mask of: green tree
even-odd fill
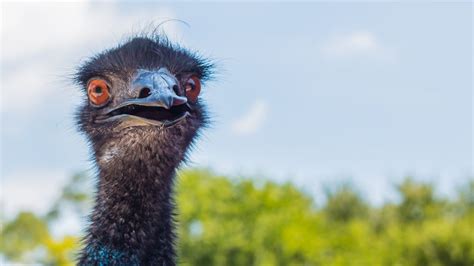
[[[417,183],[412,180],[412,178],[407,178],[404,182],[397,187],[402,199],[402,201],[399,207],[399,213],[400,219],[405,222],[418,222],[428,218],[432,218],[439,213],[444,206],[442,202],[436,199],[435,199],[433,186],[429,184]]]
[[[417,182],[409,178],[396,187],[400,197],[400,202],[388,202],[378,207],[371,206],[350,186],[344,185],[328,190],[324,204],[318,208],[312,198],[290,183],[281,184],[253,179],[218,176],[210,171],[195,169],[182,171],[177,179],[176,198],[178,206],[179,264],[184,265],[408,265],[437,265],[472,266],[474,262],[473,196],[474,180],[462,188],[454,199],[443,199],[436,195],[434,187],[430,184]],[[61,196],[44,217],[28,212],[22,212],[7,222],[0,232],[0,252],[9,262],[38,262],[45,265],[73,265],[74,254],[80,247],[77,236],[52,237],[50,230],[59,221],[63,210],[70,208],[83,215],[88,212],[93,189],[88,185],[89,180],[84,174],[74,175],[69,184],[63,188]]]
[[[45,244],[46,240],[49,236],[49,233],[47,225],[44,221],[31,212],[20,212],[13,220],[5,224],[1,231],[0,249],[4,255],[12,260],[20,261],[22,260],[26,261],[32,258],[27,258],[27,253],[32,251],[36,248]]]
[[[323,209],[329,219],[333,221],[346,222],[352,219],[357,218],[366,218],[368,214],[369,208],[367,204],[357,192],[348,184],[344,184],[339,186],[332,190],[327,188],[326,193],[326,203]]]
[[[179,207],[180,235],[180,260],[183,265],[272,265],[303,264],[309,261],[315,241],[316,226],[319,222],[314,208],[312,199],[289,184],[279,185],[270,182],[266,182],[258,186],[253,181],[244,179],[232,179],[216,176],[207,171],[186,171],[180,175],[180,180],[177,191],[177,202]]]

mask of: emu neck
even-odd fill
[[[82,253],[80,264],[87,265],[104,263],[108,265],[174,265],[175,252],[174,247],[174,230],[172,213],[174,208],[172,193],[175,170],[183,154],[174,154],[174,156],[167,156],[153,151],[151,147],[139,146],[138,149],[118,151],[114,151],[113,146],[102,153],[96,153],[99,169],[98,192],[94,209],[91,218],[91,223],[86,240],[86,246]]]

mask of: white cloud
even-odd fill
[[[14,215],[21,210],[27,210],[42,214],[48,210],[53,202],[55,200],[60,196],[61,190],[68,180],[69,175],[67,173],[60,171],[24,171],[12,174],[2,178],[1,182],[0,197],[0,201],[3,208],[3,214],[9,217]]]
[[[21,211],[31,211],[37,214],[42,215],[49,211],[55,201],[59,198],[63,188],[70,180],[70,174],[60,170],[33,171],[31,170],[18,172],[9,175],[4,178],[2,177],[0,189],[0,203],[2,213],[7,219],[11,219]],[[69,234],[75,235],[79,234],[84,225],[84,221],[85,217],[80,216],[70,208],[62,208],[61,215],[52,228],[52,232],[54,236],[59,237]]]
[[[354,31],[344,34],[339,34],[331,36],[327,41],[322,47],[321,50],[323,54],[332,57],[346,57],[358,55],[379,55],[383,54],[387,51],[380,42],[380,41],[375,34],[369,31]]]
[[[129,33],[142,30],[140,23],[145,23],[142,18],[149,17],[149,10],[139,9],[134,12],[122,12],[115,3],[92,3],[88,2],[58,3],[45,2],[37,3],[3,3],[1,33],[2,44],[1,51],[2,78],[1,83],[0,106],[1,112],[18,111],[25,113],[30,113],[42,103],[47,104],[48,99],[59,101],[72,96],[64,93],[65,82],[63,82],[81,60],[114,45]],[[157,7],[153,19],[157,23],[175,17],[174,12],[168,8]],[[172,39],[180,39],[177,23],[165,23],[161,29]]]
[[[241,135],[248,135],[254,133],[260,129],[267,117],[268,113],[268,108],[266,103],[260,100],[257,100],[246,113],[232,124],[232,129],[236,134]]]

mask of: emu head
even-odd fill
[[[123,159],[141,156],[140,153],[146,153],[150,156],[167,155],[182,159],[187,148],[202,126],[206,124],[206,112],[200,96],[201,85],[211,74],[212,66],[208,61],[158,36],[151,37],[136,37],[123,44],[99,54],[85,62],[79,69],[75,79],[85,93],[84,101],[77,114],[79,128],[88,136],[100,165],[105,164],[114,156]]]

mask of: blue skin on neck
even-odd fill
[[[92,263],[99,266],[116,265],[125,265],[136,266],[140,265],[138,257],[136,255],[132,255],[117,250],[111,249],[105,246],[90,246],[86,248],[87,258],[87,263]]]

